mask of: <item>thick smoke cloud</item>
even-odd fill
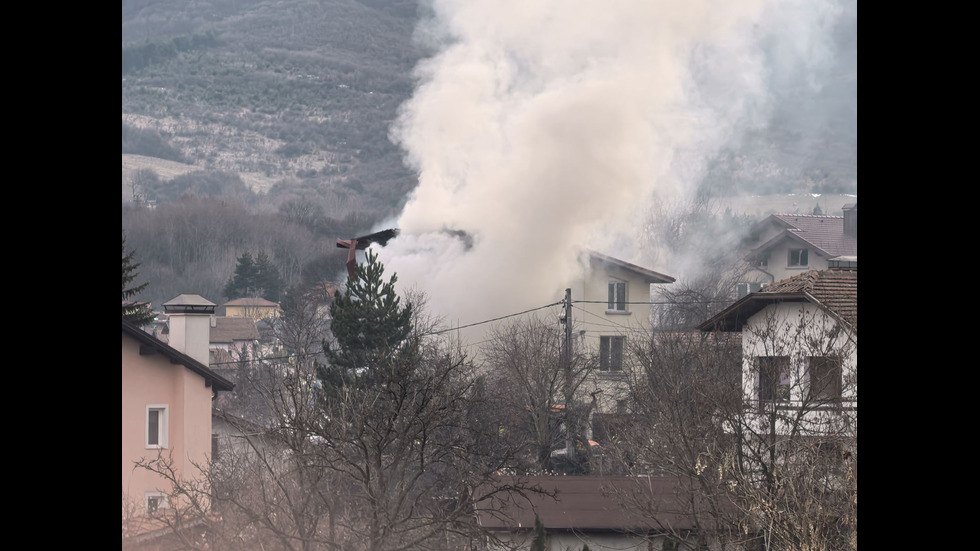
[[[857,21],[853,2],[739,0],[617,1],[436,0],[417,34],[435,53],[417,67],[418,87],[392,128],[392,138],[405,150],[406,162],[419,172],[419,185],[394,224],[403,232],[380,253],[388,269],[398,273],[400,289],[415,287],[428,293],[428,307],[454,324],[465,324],[558,301],[568,280],[580,270],[575,253],[584,246],[675,275],[668,259],[640,246],[639,234],[653,206],[686,200],[700,188],[714,160],[725,151],[746,155],[746,137],[771,134],[775,116],[808,132],[822,122],[821,114],[799,109],[813,97],[838,110],[854,108],[847,90],[835,96],[831,81],[851,79],[856,89],[856,61],[840,64],[841,22]]]

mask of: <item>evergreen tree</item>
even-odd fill
[[[137,277],[140,263],[135,262],[135,250],[127,253],[125,237],[124,230],[122,234],[122,318],[141,326],[153,320],[153,313],[148,303],[135,301],[134,297],[148,286],[148,282],[128,287]]]
[[[372,251],[368,251],[366,263],[357,266],[353,277],[349,277],[343,295],[338,290],[330,307],[332,332],[336,340],[335,347],[324,341],[324,351],[329,363],[318,367],[318,375],[327,391],[347,385],[369,386],[390,374],[384,371],[414,365],[412,358],[416,348],[413,343],[407,342],[413,329],[411,304],[402,307],[393,286],[398,277],[394,273],[387,282],[383,280],[384,267]]]
[[[223,292],[225,296],[231,299],[246,297],[255,297],[259,296],[259,288],[257,284],[257,271],[255,262],[250,252],[246,251],[238,258],[234,275],[228,282],[225,287]]]
[[[536,514],[535,518],[534,537],[530,547],[530,551],[544,551],[547,549],[546,534],[545,528]]]
[[[224,295],[230,299],[246,297],[256,298],[260,297],[269,300],[277,302],[281,299],[285,284],[278,270],[264,251],[260,251],[256,257],[246,250],[238,259],[234,275],[227,283],[223,291]]]
[[[255,259],[256,279],[257,286],[261,288],[261,297],[276,302],[281,302],[283,292],[285,288],[285,283],[282,278],[278,269],[272,262],[268,255],[264,251],[260,251]]]

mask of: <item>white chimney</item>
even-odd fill
[[[209,366],[209,352],[211,319],[215,312],[215,304],[198,295],[180,295],[163,304],[165,311],[168,315],[169,325],[169,345],[204,364]]]

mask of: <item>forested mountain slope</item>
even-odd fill
[[[159,304],[179,293],[194,292],[220,303],[222,290],[242,252],[266,252],[289,283],[342,277],[344,252],[335,248],[335,239],[363,234],[396,217],[419,180],[403,162],[403,152],[389,140],[389,128],[417,84],[412,73],[419,61],[434,54],[412,39],[418,23],[425,20],[427,1],[403,0],[123,0],[122,5],[122,226],[150,285],[140,299]],[[753,127],[707,161],[700,187],[740,213],[748,195],[778,196],[796,192],[805,199],[789,198],[786,206],[807,212],[817,204],[830,214],[851,200],[838,194],[856,194],[856,15],[831,28],[827,44],[819,43],[822,64],[776,63],[784,58],[783,43],[774,41],[765,51],[765,61],[784,73],[773,72],[771,117],[765,125]],[[807,193],[824,193],[824,199],[812,199]]]
[[[247,174],[255,192],[269,192],[273,187],[314,189],[330,214],[343,215],[331,207],[334,202],[370,211],[393,211],[415,184],[415,176],[402,165],[400,152],[388,139],[388,126],[412,89],[411,69],[422,54],[410,40],[416,17],[414,1],[304,0],[183,1],[129,0],[122,3],[122,73],[123,153],[183,162],[202,169]],[[126,139],[127,132],[142,139]]]

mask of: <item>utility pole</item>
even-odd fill
[[[571,298],[571,289],[566,287],[565,294],[564,307],[565,339],[564,348],[565,358],[565,368],[570,371],[572,352],[572,346],[571,342],[572,334],[572,321]]]
[[[564,410],[565,416],[566,442],[566,458],[570,465],[574,464],[575,454],[575,444],[573,436],[573,425],[574,417],[572,413],[572,404],[574,391],[572,377],[572,315],[571,288],[565,288],[564,313],[565,337],[563,355],[563,367],[565,375],[564,387],[565,393],[565,406]]]

